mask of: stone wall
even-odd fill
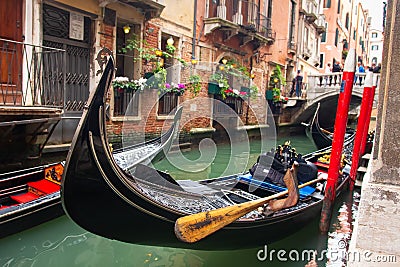
[[[363,256],[367,251],[373,260],[368,262],[364,257],[361,262],[352,262],[347,266],[377,266],[377,263],[373,261],[377,257],[392,255],[397,256],[397,262],[389,266],[397,266],[400,259],[400,233],[398,229],[400,222],[400,160],[398,156],[400,151],[400,145],[399,141],[400,131],[399,125],[400,119],[398,111],[400,107],[400,92],[398,88],[400,81],[399,71],[400,51],[400,37],[398,33],[400,29],[400,2],[396,0],[388,0],[387,25],[385,31],[384,51],[380,87],[377,119],[377,133],[373,150],[373,160],[363,183],[359,211],[359,215],[351,242],[350,250],[360,252]]]

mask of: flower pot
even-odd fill
[[[240,91],[243,92],[247,92],[245,93],[250,94],[250,88],[248,87],[241,86],[241,87]]]
[[[208,93],[211,94],[220,94],[221,92],[219,85],[217,84],[212,83],[208,83]]]
[[[267,100],[272,100],[273,98],[273,91],[271,90],[267,90],[266,92],[266,96],[265,94]]]

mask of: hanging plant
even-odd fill
[[[148,43],[144,40],[140,40],[140,39],[137,35],[133,35],[131,38],[126,41],[126,45],[121,50],[121,52],[125,53],[128,51],[137,51],[138,56],[134,56],[133,59],[135,61],[145,60],[146,62],[150,62],[154,64],[152,72],[155,77],[150,80],[148,85],[153,86],[157,86],[157,88],[162,88],[166,81],[166,70],[164,66],[162,57],[167,58],[173,58],[185,65],[187,64],[183,59],[174,55],[176,48],[172,45],[167,44],[165,52],[157,48],[149,47]],[[154,79],[155,81],[150,81]],[[136,55],[136,53],[133,54]]]
[[[258,92],[259,91],[257,86],[253,84],[253,85],[250,86],[250,91],[249,93],[251,98],[255,98],[257,96]]]
[[[188,87],[189,87],[195,96],[197,96],[201,90],[201,79],[200,75],[196,74],[194,74],[189,77],[189,83],[190,83]]]
[[[283,77],[281,69],[279,65],[278,65],[274,68],[273,72],[270,77],[270,86],[274,88],[276,87],[280,87],[282,85],[286,85],[286,81],[284,75]]]

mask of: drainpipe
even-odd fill
[[[197,16],[197,0],[194,0],[194,8],[193,25],[193,29],[192,46],[192,59],[195,59],[195,54],[196,38]]]

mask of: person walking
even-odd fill
[[[378,65],[373,68],[373,73],[380,73],[381,69],[381,63],[378,64]]]
[[[299,98],[300,98],[301,94],[303,80],[303,76],[301,75],[301,71],[299,70],[297,71],[296,82],[296,97]]]
[[[334,59],[334,62],[332,67],[332,71],[334,74],[334,85],[338,84],[337,83],[338,77],[339,79],[339,83],[341,79],[340,77],[341,76],[336,73],[343,71],[342,70],[342,69],[338,61]]]
[[[359,83],[359,84],[361,87],[362,83],[363,76],[358,75],[361,73],[365,73],[365,69],[362,63],[362,62],[359,61],[357,64],[358,66],[356,70],[356,76],[355,74],[354,84],[356,84],[358,79]]]
[[[332,77],[331,72],[332,74],[332,68],[330,63],[327,63],[326,67],[325,68],[325,78],[324,76],[325,82],[325,86],[327,86],[328,84],[328,80],[329,78],[329,86],[331,86],[332,82]]]

